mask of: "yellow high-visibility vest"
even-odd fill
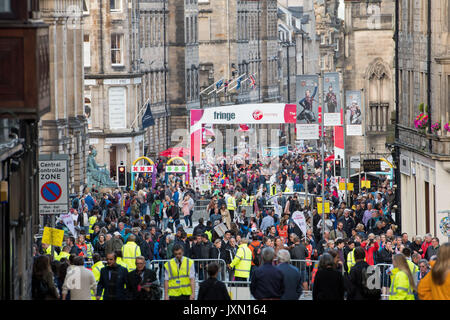
[[[117,257],[116,262],[119,265],[127,269],[128,271],[128,266],[124,261],[122,258],[123,257]]]
[[[93,226],[97,221],[97,217],[95,216],[91,216],[89,219],[89,233],[90,235],[94,233]]]
[[[64,251],[61,251],[57,258],[56,258],[59,262],[62,258],[66,258],[68,260],[70,256],[70,254]]]
[[[94,275],[95,279],[95,280],[98,284],[100,277],[100,271],[104,266],[103,262],[101,261],[99,261],[92,266],[92,271]],[[94,291],[92,289],[91,292],[92,300],[96,300],[96,295],[94,295]],[[103,300],[103,292],[100,299],[101,300]]]
[[[354,255],[355,248],[350,252],[349,252],[347,256],[347,260],[348,274],[349,274],[351,269],[356,263]],[[364,261],[366,261],[366,258],[364,258]]]
[[[270,195],[273,196],[277,194],[277,191],[276,184],[273,184],[270,188]]]
[[[128,242],[122,247],[122,251],[124,262],[127,264],[128,268],[127,268],[129,272],[135,270],[136,268],[136,257],[140,256],[141,252],[140,248],[136,243],[131,241],[132,242]]]
[[[189,274],[191,266],[195,262],[187,257],[183,257],[180,268],[179,268],[175,258],[173,258],[169,261],[164,264],[164,267],[167,271],[169,275],[168,282],[168,296],[177,297],[183,295],[191,295],[192,293],[190,282]]]
[[[212,235],[211,231],[207,231],[209,230],[205,231],[205,233],[208,237],[209,241],[213,240],[212,239]]]
[[[391,284],[390,291],[389,300],[415,300],[414,294],[409,281],[407,274],[397,268],[393,268],[391,275]]]
[[[52,245],[49,245],[45,251],[46,256],[47,255],[50,255],[51,257],[51,253]],[[54,252],[53,256],[54,260],[58,260],[58,255],[55,249]]]
[[[355,264],[354,251],[355,249],[352,250],[352,251],[348,253],[347,258],[347,262],[348,272],[349,274],[351,269]]]
[[[234,197],[232,196],[230,196],[227,201],[228,205],[227,203],[227,209],[229,210],[233,210],[233,212],[236,208],[236,201]]]
[[[250,272],[252,260],[252,253],[250,249],[248,248],[247,244],[244,244],[240,245],[236,253],[236,255],[230,265],[231,268],[235,267],[235,276],[248,279],[250,275]]]

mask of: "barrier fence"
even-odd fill
[[[228,269],[224,260],[220,259],[192,259],[194,262],[196,276],[195,280],[196,284],[196,288],[195,297],[197,298],[200,283],[208,278],[206,270],[208,264],[212,262],[217,262],[220,268],[217,278],[225,284],[232,300],[250,300],[255,299],[251,296],[250,289],[250,281],[233,281],[234,276],[232,271]],[[311,300],[315,276],[318,268],[319,260],[291,260],[290,264],[297,268],[300,272],[302,277],[302,283],[303,293],[299,300]],[[381,288],[381,300],[389,300],[390,272],[392,265],[388,264],[377,264],[369,275],[370,285],[376,288]],[[149,269],[154,270],[164,295],[164,287],[165,273],[164,264],[171,260],[153,260],[148,264]]]

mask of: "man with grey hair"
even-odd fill
[[[302,293],[302,282],[301,275],[297,268],[290,264],[290,254],[288,250],[283,249],[278,251],[277,256],[279,265],[276,267],[283,273],[284,279],[285,292],[281,298],[281,300],[298,300]]]
[[[271,264],[275,255],[274,249],[270,247],[267,247],[262,250],[262,256],[263,264],[255,270],[252,276],[250,287],[250,291],[254,298],[258,300],[279,300],[284,295],[285,289],[284,280],[284,276],[281,270]]]

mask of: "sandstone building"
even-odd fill
[[[397,85],[398,99],[398,116],[396,141],[395,145],[399,152],[399,167],[401,195],[401,220],[402,230],[411,234],[424,234],[429,232],[440,238],[441,242],[449,241],[443,232],[447,214],[441,211],[450,209],[450,199],[447,194],[450,187],[450,135],[444,127],[450,120],[450,55],[449,28],[450,0],[424,0],[422,1],[399,1],[398,13],[398,81]],[[416,129],[414,121],[421,112],[418,107],[422,103],[428,107],[423,111],[428,114],[430,121],[424,129]],[[441,129],[437,131],[429,130],[434,123],[440,123]]]
[[[51,110],[41,118],[39,129],[39,154],[69,154],[69,188],[71,193],[81,191],[86,183],[86,164],[88,148],[88,136],[87,123],[84,110],[83,63],[83,23],[82,0],[71,1],[61,0],[39,0],[40,17],[49,27],[50,68],[51,92]]]

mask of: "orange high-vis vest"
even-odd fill
[[[312,250],[312,245],[310,244],[306,246],[308,252],[308,256],[306,258],[307,262],[306,264],[307,266],[311,266],[312,264],[311,260]]]
[[[279,236],[284,238],[286,241],[288,234],[288,227],[286,224],[281,230],[280,225],[276,225],[278,226],[276,228]]]

